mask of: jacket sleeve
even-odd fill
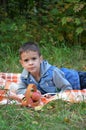
[[[72,86],[71,85],[66,79],[63,72],[59,69],[57,68],[55,68],[53,72],[53,81],[55,85],[57,88],[58,91],[59,89],[61,93],[62,92],[68,90],[72,90]]]
[[[16,90],[16,94],[25,94],[27,86],[26,84],[21,81],[16,85],[18,85],[18,89]]]

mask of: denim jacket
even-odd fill
[[[66,69],[64,72],[64,69],[61,70],[58,68],[49,64],[48,62],[44,60],[41,64],[40,66],[40,70],[41,76],[39,82],[37,82],[31,74],[24,69],[21,75],[21,83],[19,83],[19,87],[17,91],[18,94],[24,94],[26,90],[28,85],[32,83],[36,85],[38,90],[43,94],[48,93],[62,92],[66,90],[70,90],[73,89],[72,85],[74,86],[73,84],[70,84],[72,83],[68,81],[69,79],[73,82],[74,81],[70,79],[72,79],[72,75],[71,77],[67,77],[66,75]],[[68,70],[67,73],[68,75]],[[76,86],[78,85],[74,85]],[[66,79],[67,78],[67,81]]]
[[[65,76],[65,77],[69,82],[72,86],[73,89],[78,89],[79,91],[80,87],[80,81],[78,71],[77,71],[73,69],[61,68],[60,70],[64,72]]]

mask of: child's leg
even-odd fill
[[[80,85],[81,89],[86,89],[86,72],[77,72],[79,73],[80,81]]]

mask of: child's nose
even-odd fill
[[[33,64],[32,60],[29,60],[29,64]]]

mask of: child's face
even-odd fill
[[[42,60],[42,56],[39,56],[38,52],[32,51],[27,51],[29,52],[24,52],[21,54],[21,58],[20,62],[22,66],[23,67],[34,76],[35,75],[39,73],[40,73],[40,64]]]

